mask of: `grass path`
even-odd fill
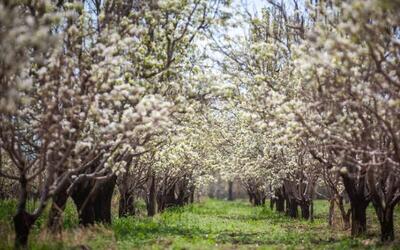
[[[81,249],[84,245],[96,250],[101,249],[346,249],[350,248],[367,249],[385,248],[400,249],[400,240],[388,245],[380,245],[378,238],[378,230],[373,212],[369,209],[368,233],[367,238],[351,239],[348,232],[329,228],[326,223],[327,201],[316,201],[315,208],[315,218],[313,222],[296,219],[291,219],[270,210],[266,207],[253,207],[246,202],[240,201],[231,202],[215,200],[206,200],[202,202],[179,208],[170,209],[152,218],[143,217],[114,218],[112,226],[95,226],[91,228],[80,229],[76,224],[76,213],[71,203],[67,208],[63,224],[66,229],[61,237],[54,239],[54,237],[42,230],[45,224],[43,219],[32,232],[30,244],[32,249]],[[9,249],[13,240],[11,224],[5,221],[11,217],[5,210],[5,205],[0,203],[0,249]],[[397,215],[396,228],[400,226]],[[395,235],[399,239],[399,233]],[[398,210],[396,214],[400,214]]]
[[[116,220],[113,225],[119,249],[129,249],[133,246],[140,248],[157,249],[169,248],[176,249],[300,249],[344,249],[352,247],[359,248],[373,248],[380,247],[378,242],[374,239],[378,236],[377,227],[370,228],[371,233],[367,236],[373,240],[363,239],[353,240],[348,237],[349,232],[331,229],[326,225],[326,201],[316,201],[316,218],[314,222],[288,218],[262,207],[253,207],[245,202],[231,202],[211,200],[177,209],[170,210],[152,219],[136,220]],[[393,248],[396,244],[381,246],[387,248]]]

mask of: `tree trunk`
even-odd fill
[[[156,209],[157,199],[156,188],[155,177],[153,174],[151,177],[149,192],[148,194],[146,208],[147,206],[147,216],[151,217],[155,215],[156,213]]]
[[[285,212],[285,200],[283,196],[278,196],[276,200],[276,211],[279,212],[283,212],[281,213]]]
[[[174,202],[176,206],[182,206],[188,203],[189,199],[189,196],[187,184],[186,186],[185,183],[179,183],[181,184],[176,186],[178,186],[178,193],[177,197]],[[174,197],[175,199],[175,194]]]
[[[346,230],[349,228],[350,228],[350,214],[351,210],[350,209],[347,213],[344,207],[344,198],[340,196],[340,197],[336,198],[338,199],[338,205],[341,215],[343,223],[343,229]]]
[[[289,205],[288,203],[289,207],[288,212],[289,217],[294,218],[298,218],[298,204],[296,200],[294,199],[289,199]]]
[[[335,206],[335,202],[334,198],[331,198],[330,202],[329,200],[330,205],[329,207],[328,222],[329,226],[333,226],[334,222],[334,216]]]
[[[369,203],[369,199],[365,193],[366,186],[365,179],[365,172],[358,172],[359,170],[355,168],[349,168],[350,174],[358,173],[362,176],[356,179],[349,177],[349,174],[343,174],[342,177],[345,188],[350,200],[351,212],[351,235],[354,237],[359,236],[366,233],[366,209]]]
[[[134,195],[131,193],[127,192],[121,194],[119,202],[119,217],[135,216],[134,198]]]
[[[382,242],[389,241],[393,241],[394,239],[394,235],[393,216],[393,209],[387,209],[386,212],[385,212],[381,222],[380,221],[381,227],[381,240]]]
[[[276,201],[276,198],[272,197],[270,199],[270,210],[273,210],[274,209],[274,205]]]
[[[352,203],[351,201],[351,217],[352,221],[351,230],[351,235],[354,236],[358,236],[364,234],[366,231],[366,207],[368,206],[362,203],[358,203],[353,201]]]
[[[195,191],[195,190],[193,187],[190,194],[189,202],[192,203],[194,203]]]
[[[304,203],[300,205],[302,218],[307,220],[310,219],[310,203],[308,202],[304,202]]]
[[[116,180],[117,178],[115,174],[114,176],[102,183],[101,184],[98,191],[94,205],[95,217],[95,222],[99,222],[109,224],[111,224],[111,219],[112,199],[114,191],[116,184]]]
[[[375,206],[376,213],[379,221],[380,222],[381,232],[381,240],[382,242],[393,241],[394,239],[393,213],[394,209],[395,208],[388,206],[386,208],[382,208],[382,206]]]
[[[68,198],[68,194],[66,193],[66,189],[58,194],[52,197],[52,204],[50,209],[48,222],[47,225],[50,232],[56,234],[61,233],[62,229],[62,222],[63,222],[62,218]]]
[[[289,215],[290,205],[290,201],[288,197],[286,195],[285,200],[285,213],[288,217]]]
[[[168,208],[177,205],[177,200],[175,198],[175,185],[174,185],[168,190],[167,191],[165,195],[165,204],[164,208]]]
[[[233,193],[233,181],[229,181],[228,184],[228,201],[232,201],[234,200]]]
[[[99,181],[95,181],[85,182],[77,186],[73,192],[71,196],[77,208],[78,212],[79,219],[79,223],[84,226],[93,224],[96,222],[111,224],[111,207],[112,197],[114,189],[116,182],[116,177],[114,174],[110,179]]]
[[[16,237],[15,235],[15,249],[26,249],[27,247],[28,241],[28,237],[33,224],[34,224],[35,220],[33,216],[26,212],[26,211],[22,210],[15,215],[13,219]]]
[[[255,201],[254,200],[254,195],[250,192],[248,192],[249,197],[249,201],[253,206],[254,204]]]

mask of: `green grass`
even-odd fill
[[[315,218],[313,222],[297,219],[291,219],[272,211],[267,207],[253,207],[245,201],[229,202],[209,199],[202,202],[179,208],[170,209],[152,218],[142,217],[143,211],[139,217],[119,218],[115,216],[111,226],[103,226],[99,225],[89,228],[82,229],[77,226],[76,213],[72,204],[68,204],[64,218],[64,225],[65,229],[63,235],[56,238],[43,230],[45,223],[44,219],[39,220],[31,236],[30,245],[33,249],[75,249],[82,244],[94,249],[252,249],[345,249],[349,248],[368,249],[387,248],[400,249],[400,240],[384,246],[378,242],[379,231],[373,210],[369,208],[368,233],[365,237],[355,239],[349,238],[349,231],[343,231],[338,228],[330,228],[327,224],[327,201],[316,201],[315,210]],[[9,201],[0,203],[0,249],[8,249],[12,244],[11,212],[15,204]],[[399,219],[396,215],[396,230],[400,225]],[[396,231],[396,237],[400,239],[400,235]],[[395,212],[400,215],[400,210]],[[143,204],[139,205],[143,209]]]

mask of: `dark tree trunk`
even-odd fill
[[[127,192],[123,194],[121,194],[119,202],[119,217],[135,216],[134,198],[134,195],[131,193]]]
[[[249,201],[253,206],[255,204],[254,201],[255,203],[254,199],[254,195],[250,192],[248,192],[249,197]]]
[[[99,222],[109,224],[111,224],[111,219],[112,197],[113,195],[117,177],[115,175],[106,181],[101,184],[100,184],[94,205],[95,217],[95,222]]]
[[[289,199],[289,203],[288,216],[292,218],[298,218],[298,204],[296,200],[294,199]]]
[[[195,190],[194,186],[191,190],[189,201],[189,203],[194,203]]]
[[[365,172],[358,172],[362,176],[358,179],[350,177],[347,173],[342,175],[343,183],[350,200],[351,212],[351,234],[353,237],[362,235],[366,233],[366,209],[369,203],[369,199],[367,197],[365,193],[366,186],[365,179]],[[348,168],[350,174],[357,173],[358,170],[355,168]]]
[[[328,222],[329,226],[333,226],[334,222],[334,217],[335,205],[335,201],[333,198],[328,202],[330,203],[329,207]]]
[[[275,201],[276,203],[276,198],[271,197],[270,200],[270,210],[273,210],[274,209]]]
[[[110,178],[106,180],[85,182],[77,186],[73,192],[71,196],[78,210],[79,222],[83,226],[94,224],[95,222],[106,223],[108,224],[111,223],[111,205],[112,197],[116,182],[116,177],[115,175]]]
[[[79,224],[84,225],[94,224],[94,213],[92,205],[93,200],[92,202],[93,197],[89,197],[90,192],[94,185],[90,185],[89,182],[84,182],[86,183],[78,184],[75,188],[75,190],[71,193],[71,197],[76,207],[78,212]],[[91,200],[86,201],[86,198]],[[85,206],[85,200],[86,204]]]
[[[286,195],[285,197],[285,213],[288,217],[289,215],[290,205],[290,201],[288,197]]]
[[[394,208],[388,205],[385,209],[381,206],[376,206],[374,203],[374,205],[378,219],[380,223],[381,231],[381,240],[382,242],[393,241],[394,239],[394,231],[393,218],[393,214]]]
[[[58,194],[52,197],[52,204],[50,209],[48,222],[47,225],[50,232],[55,233],[61,233],[62,229],[62,218],[68,198],[69,197],[66,191],[66,189]]]
[[[155,178],[154,174],[151,178],[149,190],[147,200],[146,198],[147,204],[146,203],[147,211],[147,215],[150,217],[154,216],[156,213],[156,208],[157,200],[156,187]]]
[[[175,198],[175,185],[173,185],[166,193],[164,199],[165,197],[165,203],[164,208],[167,208],[172,207],[177,205],[177,200]]]
[[[308,202],[304,202],[304,203],[300,205],[302,218],[307,220],[310,219],[310,203]]]
[[[35,220],[33,216],[25,211],[22,210],[15,215],[13,219],[16,237],[15,235],[15,249],[22,249],[27,248],[28,241],[28,237],[33,224],[34,224]]]
[[[393,216],[393,209],[387,209],[384,214],[381,221],[380,220],[381,228],[381,240],[382,242],[389,241],[393,241],[394,239],[394,235]]]
[[[276,211],[279,212],[283,212],[281,213],[285,212],[285,200],[283,196],[278,196],[276,200]]]
[[[93,202],[87,202],[85,206],[84,201],[80,200],[79,201],[75,201],[75,205],[76,205],[78,211],[79,223],[80,224],[84,226],[86,226],[91,225],[95,223],[95,215]]]
[[[188,204],[189,200],[189,194],[187,185],[184,185],[187,183],[180,183],[180,185],[178,185],[178,195],[176,199],[175,200],[175,205],[180,206],[184,206],[182,205]]]
[[[228,201],[232,201],[234,200],[233,193],[233,181],[229,181],[228,184]]]
[[[366,209],[367,205],[360,202],[360,204],[354,201],[352,202],[351,203],[351,217],[352,221],[351,230],[351,235],[354,236],[358,236],[363,234],[366,233],[366,228],[367,230],[366,223]]]

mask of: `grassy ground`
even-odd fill
[[[379,234],[374,213],[369,209],[368,234],[364,238],[356,239],[351,239],[348,232],[335,228],[329,228],[326,223],[327,201],[316,201],[314,222],[288,218],[272,211],[265,207],[252,207],[247,202],[241,201],[232,202],[213,200],[205,200],[205,201],[181,208],[171,209],[152,218],[141,216],[134,218],[114,218],[112,226],[104,226],[98,225],[90,228],[82,229],[77,226],[76,213],[71,203],[68,205],[64,219],[64,225],[65,229],[62,235],[55,237],[44,230],[46,224],[43,219],[39,220],[34,229],[30,238],[30,245],[32,249],[83,249],[82,245],[94,249],[233,249],[343,249],[352,248],[367,249],[386,248],[400,249],[400,240],[388,245],[381,245],[378,240]],[[10,201],[0,203],[0,249],[9,249],[13,240],[11,220],[12,212],[15,202]],[[400,218],[396,215],[396,229],[400,226]],[[400,238],[399,232],[395,237]],[[399,210],[395,213],[400,214]]]

